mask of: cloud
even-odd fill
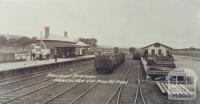
[[[12,0],[8,1],[0,1],[0,32],[5,33],[20,34],[33,36],[39,33],[45,25],[49,25],[52,33],[63,35],[63,31],[68,31],[69,36],[76,37],[92,37],[97,38],[99,44],[111,44],[114,46],[143,46],[149,44],[153,42],[161,42],[177,48],[194,46],[195,47],[200,47],[200,37],[199,33],[200,21],[199,23],[200,17],[199,13],[198,0],[150,0],[83,0],[38,0],[32,0],[28,1],[22,0],[17,0],[15,1]]]

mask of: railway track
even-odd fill
[[[131,90],[132,84],[130,83],[134,83],[132,81],[132,77],[131,79],[133,72],[134,74],[134,68],[135,70],[133,63],[129,66],[129,67],[126,73],[122,79],[123,81],[127,80],[129,81],[127,85],[125,85],[119,84],[117,88],[115,90],[111,97],[107,100],[106,104],[131,104],[127,102],[131,102],[132,96],[133,95],[127,95],[131,93],[130,92],[130,88]],[[125,88],[123,87],[126,86]],[[129,92],[128,94],[127,92],[128,92]],[[128,90],[127,89],[128,87]]]
[[[93,83],[89,83],[81,82],[83,83],[78,83],[73,85],[67,89],[66,88],[63,92],[59,93],[50,99],[47,100],[41,103],[42,104],[59,104],[57,103],[62,104],[77,104],[81,99],[82,98],[89,92],[94,89],[99,85],[101,84],[97,82]],[[98,76],[98,79],[106,79],[106,77]]]
[[[71,65],[71,66],[64,68],[59,68],[55,70],[56,69],[51,70],[53,69],[49,70],[41,71],[33,73],[30,73],[23,75],[15,77],[8,78],[0,80],[0,87],[4,86],[11,83],[14,83],[30,79],[36,78],[42,76],[44,76],[49,73],[54,73],[62,71],[66,71],[77,67],[77,65]],[[85,65],[93,63],[89,61],[90,62],[86,62],[80,63],[80,66]]]
[[[44,73],[47,72],[53,71],[56,69],[54,68],[48,68],[48,70],[43,70],[34,72],[30,72],[22,75],[18,75],[13,77],[4,78],[0,78],[0,83],[6,81],[16,79],[23,77],[26,77],[31,75]],[[61,67],[58,69],[62,69],[60,70],[65,69],[68,67],[66,65],[65,67]],[[79,64],[88,63],[86,62],[79,62]],[[72,65],[68,65],[69,67],[74,66],[74,64]],[[90,61],[87,62],[90,63]]]
[[[46,101],[45,101],[40,104],[58,104],[56,103],[63,104],[73,104],[77,102],[75,101],[77,101],[90,91],[96,87],[99,83],[87,83],[81,82],[83,83],[79,83],[72,86],[68,89],[66,89],[66,90],[51,98]]]
[[[80,85],[83,83],[70,83],[72,84],[66,83],[58,83],[54,86],[52,86],[36,92],[30,95],[31,96],[26,96],[22,99],[19,99],[19,104],[22,102],[30,103],[33,104],[37,103],[39,104],[43,104],[52,103],[52,101],[53,101],[59,97],[70,91],[75,88],[78,87],[79,90],[75,92],[77,93],[86,88],[90,86],[88,85],[84,86]],[[85,71],[77,74],[95,73],[93,72],[97,73],[93,70],[88,70],[90,71]],[[31,97],[33,96],[37,96],[36,99],[32,99]],[[64,99],[68,98],[66,95]],[[48,97],[43,95],[49,95]],[[72,97],[71,94],[70,96]],[[57,101],[56,104],[58,103]]]
[[[137,78],[138,82],[137,85],[138,83],[137,88],[137,89],[134,101],[134,104],[146,104],[143,94],[141,85],[140,76],[140,71],[138,66],[138,80]]]
[[[49,73],[49,72],[46,72],[35,76],[34,75],[32,76],[17,78],[12,80],[7,80],[3,82],[0,83],[0,89],[1,93],[0,94],[4,94],[2,93],[6,91],[4,90],[11,89],[18,88],[18,89],[24,86],[24,87],[28,85],[28,82],[30,87],[30,84],[36,84],[40,82],[42,82],[42,80],[48,80],[50,79],[45,76]],[[65,69],[57,69],[59,70],[50,71],[50,73],[62,73],[71,72],[86,68],[92,67],[92,65],[82,64],[80,64],[82,65],[80,66],[85,65],[85,67],[81,67],[73,66],[70,67]],[[74,70],[70,70],[71,69],[76,69]],[[67,69],[69,70],[65,70]]]
[[[2,95],[10,93],[14,91],[16,91],[27,87],[32,86],[36,84],[42,83],[48,81],[49,81],[54,78],[45,78],[46,76],[41,77],[43,78],[38,79],[38,81],[34,82],[35,81],[31,81],[34,83],[30,83],[19,86],[15,86],[9,85],[9,86],[13,87],[9,90],[6,89],[6,91],[4,87],[3,90],[0,94]],[[79,69],[65,73],[63,74],[69,74],[73,72],[79,71],[81,69]],[[92,69],[92,67],[88,68],[90,67],[87,67],[82,69],[83,70],[88,69],[86,68]]]
[[[99,79],[109,79],[111,78],[120,79],[124,81],[128,80],[130,82],[126,85],[120,84],[118,84],[118,86],[111,84],[110,85],[97,83],[98,82],[92,83],[79,82],[77,83],[63,83],[53,82],[51,79],[40,83],[36,83],[32,85],[24,85],[24,87],[6,91],[2,92],[2,96],[0,98],[1,102],[0,103],[3,104],[23,104],[21,103],[35,104],[78,104],[82,103],[83,100],[88,98],[87,96],[91,97],[91,92],[96,91],[100,88],[105,88],[103,87],[111,88],[111,92],[115,92],[104,96],[104,104],[128,104],[132,103],[137,104],[146,104],[146,103],[143,96],[142,89],[140,82],[140,75],[139,63],[135,61],[136,62],[131,61],[125,64],[123,64],[117,71],[117,75],[116,73],[109,76],[105,75],[100,75],[96,77]],[[96,71],[94,71],[94,68],[87,67],[87,65],[78,65],[82,71],[80,71],[77,67],[77,70],[73,73],[96,75]],[[70,70],[69,73],[65,73],[61,72],[60,73],[64,74],[68,74],[72,72]],[[89,104],[87,103],[83,102],[86,104]],[[85,67],[85,69],[82,68]],[[98,103],[101,104],[103,103]]]
[[[36,78],[37,77],[42,76],[50,72],[57,72],[68,69],[76,67],[78,65],[72,65],[67,68],[66,67],[57,69],[56,70],[54,69],[47,70],[35,72],[34,73],[30,73],[19,76],[9,78],[1,79],[0,82],[0,86],[3,86],[6,82],[6,84],[15,82],[22,81],[28,79]],[[87,62],[81,62],[80,65],[89,64],[93,62],[94,61],[91,61]],[[22,78],[26,78],[27,79],[22,79]]]
[[[57,82],[54,82],[50,81],[50,80],[49,78],[47,82],[47,80],[43,80],[41,83],[39,82],[41,84],[35,83],[26,85],[20,88],[18,88],[4,92],[1,94],[4,95],[0,98],[3,98],[3,102],[0,103],[3,104],[9,103],[18,99],[26,96],[41,90],[49,87],[53,86],[57,84]],[[84,71],[83,68],[80,67],[82,66],[77,66],[81,68],[78,69],[67,73],[61,73],[63,74],[67,74],[75,72],[81,69],[83,69],[81,70],[83,71],[78,73],[81,73],[88,71],[91,71],[91,69],[93,70],[93,68],[90,68],[86,67],[86,68]],[[26,91],[23,91],[24,90]]]
[[[142,89],[140,85],[140,78],[139,73],[140,75],[139,69],[140,71],[139,67],[139,63],[138,61],[133,63],[138,65],[129,69],[131,70],[127,71],[127,72],[123,79],[123,80],[127,80],[130,82],[126,85],[119,85],[116,89],[113,94],[110,98],[106,103],[107,104],[146,104],[143,96]],[[134,79],[134,76],[138,76],[136,77]],[[133,80],[136,79],[138,80]],[[135,99],[134,97],[135,95]]]
[[[123,93],[119,94],[117,93],[122,92],[118,90],[122,90],[123,86],[122,84],[100,84],[96,83],[89,86],[84,90],[80,91],[80,89],[84,89],[83,87],[79,88],[79,91],[74,91],[74,93],[66,93],[60,97],[56,98],[55,100],[44,104],[58,104],[56,103],[63,104],[95,104],[91,102],[94,102],[98,104],[131,104],[129,103],[124,103],[120,102],[121,100],[121,94],[125,94]],[[128,79],[127,77],[131,78],[130,72],[132,73],[135,71],[132,69],[134,66],[130,60],[129,62],[127,62],[121,66],[120,65],[119,69],[115,70],[116,73],[111,74],[113,75],[105,76],[101,76],[101,78],[103,77],[106,79],[114,79],[124,81]],[[98,91],[101,91],[103,89],[110,90],[109,92],[106,92],[102,93]],[[79,92],[79,94],[75,96],[74,95],[74,94],[75,92]],[[130,81],[130,83],[137,82],[135,81]],[[97,95],[96,94],[96,93],[101,93]],[[108,93],[110,92],[115,92],[113,93]],[[132,94],[132,97],[133,97],[134,94]],[[94,97],[97,96],[99,97]],[[99,101],[94,101],[97,100]],[[118,103],[115,102],[117,101]],[[125,84],[124,86],[126,86]],[[130,98],[132,99],[134,98]],[[93,95],[94,94],[96,95]],[[72,100],[73,99],[75,100]]]

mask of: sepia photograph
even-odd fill
[[[0,104],[200,104],[200,0],[0,0]]]

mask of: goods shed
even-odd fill
[[[145,69],[146,77],[146,78],[154,80],[165,80],[166,77],[170,71],[175,70],[173,69],[177,67],[176,66],[174,62],[174,59],[172,55],[172,48],[170,47],[157,42],[152,44],[151,44],[142,48],[143,50],[144,48],[144,57],[142,59],[143,65]]]
[[[142,49],[146,50],[143,52],[145,53],[149,56],[166,56],[170,54],[172,50],[172,48],[163,44],[157,42],[146,46],[142,48]]]

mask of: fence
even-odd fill
[[[25,61],[27,58],[27,53],[23,52],[17,53],[11,52],[13,53],[0,53],[0,63],[12,62],[19,61]]]

